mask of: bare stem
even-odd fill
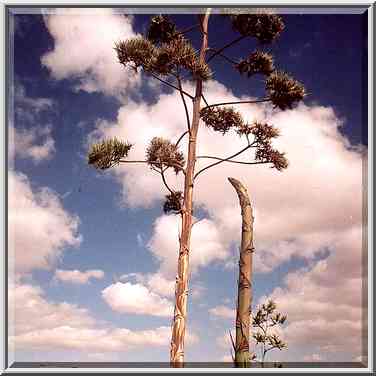
[[[210,62],[213,58],[221,53],[226,49],[230,47],[235,44],[241,40],[245,38],[245,36],[240,36],[231,42],[227,44],[221,48],[216,50],[207,60],[207,62]]]
[[[188,130],[184,132],[179,138],[175,144],[175,146],[176,148],[184,137],[186,135],[189,133],[189,130]]]
[[[204,158],[217,160],[225,162],[233,163],[238,164],[250,165],[261,164],[272,163],[268,161],[251,162],[235,161],[230,159],[225,159],[217,157],[209,156],[199,156],[196,158]]]
[[[180,34],[184,34],[189,32],[201,26],[200,24],[195,24],[197,25],[194,25],[188,28],[178,32]]]
[[[174,85],[162,79],[155,74],[151,72],[145,72],[155,78],[161,82],[172,88],[173,88],[178,91],[184,94],[193,100],[194,97],[192,95],[181,89],[180,89]]]
[[[224,102],[212,104],[213,105],[208,105],[201,110],[203,110],[209,108],[220,106],[238,104],[252,104],[266,102],[271,100],[269,97],[261,99],[256,100],[242,101]]]
[[[187,104],[186,103],[183,93],[184,92],[179,74],[177,74],[176,79],[177,77],[178,86],[180,95],[184,106],[186,118],[187,124],[187,128],[190,133],[190,121]]]
[[[160,163],[158,162],[154,162],[154,163],[149,161],[143,160],[121,160],[118,162],[123,163],[144,163],[153,165],[153,164],[157,165]],[[181,171],[185,176],[185,169],[179,165],[177,164],[173,164],[169,162],[169,165],[170,163],[171,167],[174,167]]]
[[[195,174],[194,179],[196,179],[198,175],[205,171],[206,170],[217,165],[221,163],[230,161],[233,158],[239,155],[250,148],[254,144],[250,144],[245,147],[238,152],[228,157],[223,159],[219,158],[218,157],[219,161],[211,164],[205,167],[199,171]],[[262,163],[266,163],[264,162],[259,162]],[[216,160],[216,157],[215,158]]]
[[[237,66],[238,62],[221,53],[222,52],[218,52],[219,57],[220,56],[230,63]],[[218,50],[214,48],[209,48],[209,51],[212,51],[217,52]]]
[[[166,169],[161,169],[160,173],[162,178],[162,180],[165,186],[172,195],[175,194],[175,191],[172,190],[167,183],[164,173]]]
[[[201,94],[201,96],[207,107],[208,106],[209,106],[208,102],[205,97],[204,94]]]

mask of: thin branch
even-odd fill
[[[199,25],[201,24],[198,24],[194,25],[188,28],[178,32],[178,34],[184,34],[189,32],[201,26]]]
[[[204,94],[201,94],[201,96],[207,107],[208,106],[209,106],[208,102],[205,97]]]
[[[221,48],[216,50],[216,52],[215,52],[207,59],[207,63],[209,63],[213,58],[221,53],[226,49],[235,44],[246,37],[247,36],[240,36],[231,42],[227,44]]]
[[[177,90],[186,95],[193,100],[194,98],[193,96],[185,91],[180,89],[174,85],[162,79],[153,73],[151,72],[145,72],[155,78],[161,82],[174,89]]]
[[[207,50],[211,51],[218,52],[218,54],[216,54],[220,56],[229,62],[230,63],[237,66],[238,62],[232,59],[218,51],[218,50],[214,48],[210,48]]]
[[[231,159],[239,155],[251,147],[252,143],[251,145],[248,145],[244,148],[238,152],[224,159],[222,159],[217,162],[211,164],[205,167],[199,171],[195,174],[194,179],[196,179],[198,175],[205,171],[206,170],[219,164],[230,160]]]
[[[271,163],[273,162],[265,161],[255,162],[251,162],[235,161],[221,158],[217,157],[207,156],[200,156],[195,158],[204,158],[217,160],[225,162],[233,163],[238,164],[250,165],[261,164]]]
[[[238,104],[252,104],[266,102],[272,100],[268,97],[265,98],[256,100],[242,101],[225,102],[217,103],[210,105],[205,106],[207,107],[202,108],[202,110],[213,107],[220,106]]]
[[[236,353],[236,348],[234,340],[232,336],[231,330],[229,330],[230,337],[233,348]]]
[[[187,106],[183,93],[183,89],[181,81],[179,74],[177,74],[176,79],[177,77],[178,86],[180,95],[184,106],[186,118],[188,131],[190,132],[190,119],[188,110]]]
[[[123,163],[138,163],[155,164],[159,164],[156,162],[151,162],[144,160],[121,160],[118,162]],[[181,171],[185,175],[186,173],[184,168],[177,164],[173,164],[169,162],[169,165],[172,167],[174,167]]]
[[[175,146],[176,148],[184,137],[186,135],[189,133],[189,130],[186,131],[180,136],[178,140],[175,144]]]
[[[166,169],[163,170],[162,168],[160,172],[162,179],[162,180],[165,186],[169,191],[172,195],[175,194],[175,191],[172,190],[167,183],[164,173]]]

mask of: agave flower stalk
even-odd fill
[[[240,253],[239,267],[238,290],[238,297],[236,315],[236,330],[235,355],[235,364],[239,367],[248,367],[250,363],[249,338],[250,336],[250,317],[253,293],[252,288],[252,278],[253,256],[254,249],[253,242],[253,223],[254,221],[252,208],[249,196],[246,188],[241,182],[233,178],[227,178],[235,189],[239,199],[241,209],[242,223],[242,227]]]

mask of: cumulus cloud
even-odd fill
[[[22,128],[18,129],[13,127],[9,127],[9,156],[12,160],[15,156],[25,159],[31,158],[30,159],[37,164],[43,160],[51,159],[55,151],[55,142],[51,135],[52,133],[52,128],[49,124],[48,126],[28,128],[30,129]]]
[[[45,297],[43,292],[39,287],[26,284],[15,284],[9,290],[9,297],[10,321],[12,325],[10,332],[10,344],[17,350],[39,350],[48,351],[73,350],[93,353],[122,352],[147,346],[156,347],[168,347],[171,334],[171,327],[163,326],[152,329],[136,330],[120,327],[114,327],[105,322],[99,322],[93,318],[87,310],[68,303],[57,303],[49,302]],[[197,343],[198,337],[194,332],[187,335],[187,344]],[[78,359],[81,354],[77,354]]]
[[[63,282],[67,282],[75,284],[84,284],[88,283],[90,279],[103,279],[105,273],[101,270],[89,270],[85,271],[73,270],[65,270],[57,269],[54,274],[54,278]]]
[[[159,272],[166,277],[175,278],[178,253],[178,237],[179,233],[180,217],[173,215],[163,215],[155,220],[153,235],[149,243],[149,247],[152,253],[160,262]],[[221,235],[213,222],[208,219],[203,219],[195,224],[192,229],[190,266],[192,273],[197,272],[198,268],[206,266],[219,260],[224,260],[227,256],[227,252],[226,248],[221,240]]]
[[[17,105],[21,107],[27,107],[32,109],[38,113],[42,111],[51,110],[56,104],[51,98],[37,97],[31,97],[26,94],[26,90],[24,86],[20,82],[16,82],[14,89],[14,99]],[[16,112],[20,110],[19,108],[16,108]]]
[[[50,269],[58,259],[66,247],[77,247],[81,241],[81,237],[78,232],[79,219],[65,210],[56,194],[46,187],[40,188],[33,188],[27,176],[21,173],[10,170],[8,174],[9,193],[8,200],[9,211],[8,215],[9,257],[12,271],[14,266],[17,273],[27,273],[34,269]]]
[[[133,273],[121,277],[122,281],[131,278],[135,278],[136,284],[119,282],[110,286],[102,292],[104,299],[115,311],[142,314],[147,314],[161,316],[168,316],[172,313],[173,303],[163,297],[174,297],[176,269],[178,254],[178,240],[180,217],[172,215],[164,215],[157,218],[154,224],[153,235],[148,244],[149,249],[159,262],[159,269],[154,273],[143,274]],[[208,219],[204,219],[197,222],[193,227],[191,239],[191,255],[190,266],[193,276],[201,268],[218,261],[223,260],[227,257],[227,251],[213,222]],[[197,281],[193,281],[188,292],[193,298],[198,299],[204,294],[205,290]]]
[[[209,314],[222,318],[226,319],[230,319],[235,320],[236,314],[236,310],[223,305],[219,305],[209,309],[209,311],[208,309]]]
[[[45,53],[41,59],[42,64],[48,68],[54,78],[59,80],[73,78],[77,80],[76,89],[91,92],[101,92],[112,95],[119,95],[139,85],[139,76],[129,71],[125,73],[124,68],[119,64],[114,47],[116,42],[136,36],[132,28],[132,18],[116,13],[111,9],[102,8],[98,9],[73,9],[57,9],[51,14],[45,14],[44,21],[46,26],[54,41],[54,46],[52,50]]]
[[[55,142],[52,136],[52,128],[51,124],[41,124],[41,112],[51,114],[55,113],[56,105],[54,101],[49,98],[35,97],[28,96],[24,86],[17,81],[11,90],[11,98],[14,112],[10,114],[9,125],[9,144],[8,155],[11,163],[16,156],[25,159],[30,159],[36,164],[44,160],[51,159],[55,152]]]
[[[307,328],[320,332],[315,343],[327,343],[328,348],[335,348],[338,337],[329,344],[327,338],[338,333],[354,333],[348,339],[359,344],[360,311],[361,303],[357,297],[362,285],[359,267],[362,245],[360,241],[362,221],[362,170],[367,157],[365,148],[353,144],[342,134],[343,122],[338,118],[332,108],[317,105],[309,106],[301,104],[294,109],[285,111],[272,110],[266,105],[239,105],[234,107],[241,111],[246,122],[266,121],[280,129],[281,136],[274,141],[274,146],[286,154],[289,161],[289,168],[282,172],[264,166],[247,166],[224,163],[199,176],[195,184],[195,204],[205,210],[207,218],[193,227],[191,259],[192,272],[215,261],[223,261],[224,265],[230,265],[231,256],[229,246],[240,241],[241,216],[237,196],[226,178],[230,176],[240,179],[248,188],[254,211],[255,248],[254,263],[255,271],[266,273],[294,258],[304,259],[311,268],[301,271],[295,287],[283,288],[279,294],[275,293],[277,301],[282,300],[282,311],[289,305],[288,313],[292,320],[299,317],[309,321],[309,325],[299,324],[300,318],[290,329],[290,340],[295,343],[304,338],[311,338]],[[97,129],[91,136],[91,140],[115,136],[133,143],[134,147],[129,155],[130,159],[143,159],[145,150],[152,137],[159,136],[176,140],[185,129],[185,118],[177,93],[160,95],[156,103],[152,105],[130,103],[120,108],[116,123],[98,121]],[[150,207],[161,202],[166,194],[158,176],[154,174],[145,166],[123,164],[111,171],[121,185],[124,203],[132,207]],[[149,244],[150,249],[160,263],[158,273],[171,280],[176,273],[179,223],[178,217],[162,216],[155,221],[153,234]],[[223,137],[202,125],[199,132],[198,155],[208,155],[226,157],[241,149],[244,145],[237,135],[230,132]],[[222,85],[211,81],[206,87],[206,98],[212,103],[250,98],[238,98]],[[296,290],[299,286],[314,286],[314,290],[328,293],[319,301],[300,297],[296,304],[290,304],[297,299]],[[348,276],[341,287],[349,291],[338,294],[338,284],[332,279],[343,271]],[[335,318],[331,300],[342,309],[347,306],[347,319]],[[178,189],[182,187],[182,178],[169,175],[170,184]],[[201,244],[194,245],[195,232],[206,233]],[[211,162],[200,158],[197,163],[197,171]],[[239,156],[238,161],[247,161],[249,154]],[[322,314],[326,305],[325,313],[316,324],[318,314]],[[310,271],[318,268],[324,269],[319,274]],[[181,150],[186,150],[186,139],[181,144]],[[352,306],[348,305],[348,299],[353,299]],[[308,310],[305,315],[301,311],[302,307]]]
[[[164,317],[171,317],[173,313],[173,304],[168,300],[149,290],[148,288],[141,284],[136,284],[129,282],[124,283],[118,282],[109,286],[102,291],[102,297],[111,308],[115,311],[122,313],[143,314]]]
[[[286,152],[290,163],[289,169],[282,173],[263,165],[250,167],[223,163],[200,176],[195,186],[195,202],[206,209],[224,238],[237,241],[239,237],[240,218],[236,195],[225,177],[229,176],[240,177],[249,190],[255,210],[256,252],[256,267],[261,271],[268,271],[294,256],[312,258],[317,249],[325,246],[332,232],[340,231],[361,222],[362,170],[362,155],[358,149],[352,148],[349,141],[340,134],[342,124],[332,109],[318,106],[312,107],[301,105],[295,109],[283,112],[267,110],[266,106],[250,105],[238,105],[245,119],[250,122],[254,120],[265,120],[281,129],[281,137],[274,143],[280,150]],[[175,141],[185,129],[184,113],[180,107],[178,94],[161,95],[156,105],[130,103],[120,108],[117,123],[98,122],[96,132],[91,135],[91,139],[117,136],[135,144],[129,156],[130,159],[143,159],[146,147],[151,139],[158,135]],[[121,184],[125,203],[131,206],[147,207],[161,201],[165,193],[159,176],[151,172],[145,165],[121,165],[112,171]],[[202,125],[199,135],[198,155],[228,156],[243,147],[242,142],[236,134],[220,135]],[[208,85],[207,96],[210,103],[222,100],[236,100],[245,98],[237,98],[222,85],[214,82]],[[181,188],[181,179],[171,177],[171,185]],[[197,170],[208,164],[201,159],[197,163]],[[248,155],[238,159],[245,161]],[[183,141],[182,150],[187,146]]]
[[[307,338],[309,338],[309,345],[313,347],[314,351],[322,356],[329,353],[341,353],[344,361],[350,355],[352,359],[362,354],[362,336],[364,332],[366,323],[362,321],[362,312],[365,308],[362,299],[363,278],[364,272],[361,261],[362,229],[358,227],[354,227],[333,241],[330,255],[309,267],[286,274],[284,285],[275,289],[270,295],[278,304],[278,310],[288,315],[288,325],[283,331],[290,348],[307,345]]]

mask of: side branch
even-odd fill
[[[201,27],[201,24],[197,24],[195,25],[194,25],[190,27],[178,32],[178,34],[182,34],[181,35],[189,32],[197,28]]]
[[[272,100],[268,97],[265,98],[257,100],[242,101],[224,102],[223,102],[205,106],[207,107],[202,108],[202,110],[209,108],[220,106],[238,104],[252,104],[266,102],[270,101]]]
[[[216,50],[216,52],[215,52],[207,59],[207,63],[211,61],[214,57],[220,54],[226,49],[230,47],[235,44],[241,40],[245,38],[245,36],[240,36],[231,42],[227,44],[221,48]]]
[[[242,149],[238,152],[224,159],[219,158],[218,157],[219,161],[213,163],[205,167],[199,171],[195,174],[194,179],[196,179],[201,173],[210,168],[220,164],[224,162],[228,162],[229,161],[233,158],[239,155],[247,150],[253,146],[253,142],[252,144],[248,145]],[[213,158],[217,159],[216,157]]]
[[[161,169],[160,173],[162,178],[162,180],[165,186],[172,195],[176,193],[175,191],[171,189],[167,183],[164,173],[166,169]]]
[[[238,62],[232,59],[220,52],[219,53],[217,49],[213,48],[210,48],[208,49],[209,51],[218,52],[217,54],[217,55],[222,57],[224,59],[230,63],[237,66]]]
[[[259,164],[272,163],[268,161],[252,162],[235,161],[230,159],[226,159],[212,156],[199,156],[196,158],[204,158],[217,160],[225,162],[233,163],[237,164],[252,165]]]
[[[185,136],[186,135],[189,133],[189,130],[188,130],[184,132],[179,138],[175,144],[175,147],[177,147],[181,141]]]
[[[152,164],[154,163],[144,160],[121,160],[118,162],[123,163],[141,163]],[[172,166],[170,167],[174,167],[181,171],[184,175],[186,174],[185,169],[180,166],[181,165],[176,164],[168,163]],[[161,164],[159,162],[155,162],[156,166],[157,165]]]
[[[190,132],[190,119],[188,109],[183,93],[184,91],[182,85],[181,80],[179,75],[176,76],[177,79],[179,91],[184,107],[185,111],[188,132]]]
[[[184,94],[193,100],[195,98],[192,95],[181,89],[180,89],[174,85],[162,79],[153,73],[151,72],[145,72],[155,78],[161,82],[172,88],[173,88],[178,91],[182,94]]]

